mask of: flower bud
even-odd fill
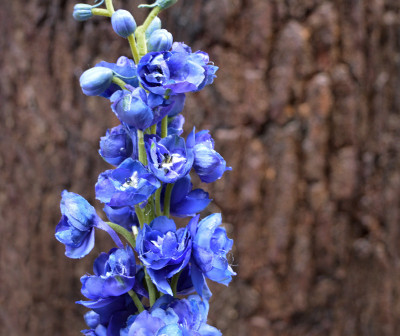
[[[74,6],[73,15],[74,19],[78,21],[85,21],[93,17],[92,8],[92,6],[87,4],[77,4]]]
[[[126,10],[117,10],[112,16],[111,20],[112,26],[115,32],[120,36],[126,38],[130,35],[133,34],[136,29],[137,26],[134,18],[130,12]]]
[[[148,51],[151,52],[158,52],[167,51],[171,49],[173,41],[173,38],[171,33],[164,29],[156,29],[151,35],[147,42]]]
[[[103,67],[95,67],[85,71],[80,78],[80,85],[82,89],[83,93],[89,96],[96,96],[100,95],[111,85],[113,76],[113,70]]]
[[[161,25],[162,25],[160,18],[156,17],[155,17],[147,29],[145,33],[145,34],[146,39],[149,39],[152,33],[156,30],[161,29]]]

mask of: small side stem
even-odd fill
[[[93,15],[109,17],[111,17],[112,14],[106,9],[96,8],[92,8],[92,10],[91,10]]]
[[[152,9],[152,10],[142,25],[144,32],[145,32],[150,25],[151,23],[157,15],[161,12],[161,8],[157,6],[156,7]]]
[[[160,7],[156,6],[156,7],[152,9],[152,10],[142,25],[137,28],[135,32],[136,35],[139,54],[139,59],[144,56],[147,52],[147,47],[146,42],[145,33],[147,29],[156,16],[160,13],[161,9]]]
[[[138,146],[139,160],[142,164],[146,166],[147,164],[147,159],[145,147],[144,140],[144,135],[143,131],[139,130],[137,130],[138,142]]]
[[[131,297],[135,304],[139,312],[140,313],[144,311],[145,310],[143,305],[136,293],[132,290],[131,289],[128,293]]]
[[[136,243],[135,238],[130,232],[121,226],[117,224],[110,222],[106,222],[111,228],[119,234],[123,236],[129,243],[134,249],[136,247]]]
[[[105,0],[106,7],[108,11],[109,11],[111,15],[110,16],[115,12],[112,0]]]
[[[177,293],[177,287],[180,275],[181,275],[182,271],[179,272],[172,277],[171,286],[173,292],[173,296],[176,297]]]
[[[139,221],[140,227],[142,229],[145,222],[145,220],[142,210],[139,205],[135,205],[135,211]]]
[[[122,88],[123,89],[125,89],[126,83],[122,80],[119,78],[114,76],[112,79],[112,82],[116,84]]]
[[[156,134],[157,132],[157,124],[155,124],[151,126],[151,134]]]
[[[165,195],[164,198],[164,216],[170,217],[170,204],[172,191],[174,184],[167,184],[166,189]]]
[[[161,126],[161,137],[163,138],[167,137],[168,133],[168,115],[166,116],[162,119]]]
[[[150,276],[149,276],[147,271],[145,268],[145,278],[149,294],[150,306],[153,306],[156,300],[156,290],[152,281],[151,280]]]
[[[162,186],[156,191],[155,195],[155,199],[156,215],[158,217],[162,215],[161,210],[161,196]]]
[[[130,46],[130,48],[135,62],[137,65],[140,59],[139,55],[135,38],[134,34],[132,34],[127,38]]]

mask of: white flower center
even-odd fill
[[[124,191],[129,188],[131,187],[136,188],[138,187],[139,180],[138,176],[138,172],[136,171],[134,171],[131,177],[126,179],[124,184],[121,185],[119,189],[122,191]]]

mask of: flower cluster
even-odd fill
[[[207,279],[227,286],[235,274],[228,262],[227,255],[232,247],[232,240],[228,238],[220,214],[213,214],[201,219],[199,213],[205,209],[211,201],[207,192],[201,189],[193,189],[190,174],[196,174],[203,183],[211,183],[221,178],[226,170],[230,170],[222,156],[214,148],[214,142],[209,132],[192,130],[186,138],[181,137],[185,120],[182,114],[187,93],[199,91],[213,82],[217,69],[204,51],[193,52],[185,43],[174,42],[171,34],[162,28],[158,13],[174,4],[177,0],[158,0],[150,6],[152,10],[142,26],[138,26],[131,13],[125,10],[115,11],[111,0],[107,0],[103,9],[101,1],[94,6],[79,4],[75,6],[73,16],[79,21],[84,21],[96,15],[111,17],[112,27],[118,36],[128,39],[134,59],[122,56],[115,63],[101,62],[81,75],[80,82],[83,93],[90,96],[102,96],[110,101],[111,109],[120,121],[119,125],[107,131],[100,141],[99,154],[112,168],[100,174],[95,187],[96,199],[103,203],[108,221],[103,221],[92,206],[81,196],[67,191],[62,192],[61,209],[62,217],[56,228],[56,238],[65,245],[67,257],[82,258],[93,249],[95,242],[95,229],[102,229],[109,233],[117,246],[107,253],[101,253],[94,262],[93,275],[86,274],[81,278],[82,294],[88,299],[77,302],[91,310],[84,317],[89,329],[81,331],[86,335],[138,336],[143,335],[185,335],[206,336],[221,335],[220,331],[206,323],[211,293],[207,285]],[[185,227],[177,227],[173,217],[187,218]],[[123,245],[121,237],[128,243]]]

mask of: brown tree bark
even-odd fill
[[[215,286],[210,319],[226,336],[343,335],[400,335],[400,93],[400,6],[397,0],[182,0],[160,17],[178,41],[206,51],[220,68],[215,85],[188,97],[186,109],[186,128],[210,129],[218,150],[235,170],[209,188],[214,201],[205,214],[220,211],[235,243],[232,262],[238,275],[229,288]],[[97,253],[112,246],[106,235],[97,234],[97,248],[85,260],[75,261],[65,258],[63,246],[54,239],[54,229],[59,219],[60,191],[66,188],[94,201],[94,184],[99,173],[108,167],[97,154],[99,136],[117,123],[104,99],[84,97],[80,90],[78,80],[80,73],[100,60],[115,61],[120,54],[130,55],[126,41],[115,36],[105,19],[96,18],[82,24],[73,21],[71,15],[75,1],[58,0],[0,1],[0,121],[0,335],[76,335],[83,328],[82,309],[73,302],[81,299],[79,277],[89,271]],[[146,11],[136,9],[137,1],[115,1],[116,5],[133,10],[140,23]]]

